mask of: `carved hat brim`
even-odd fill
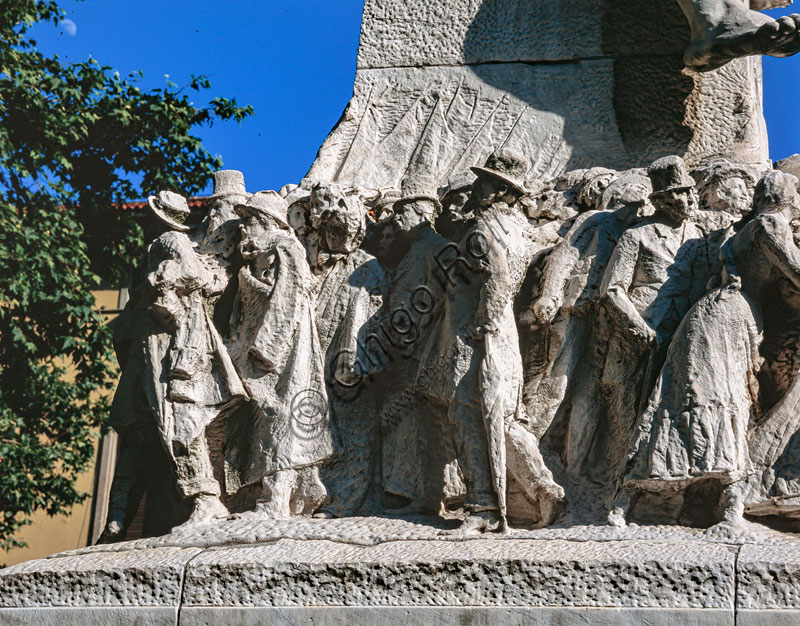
[[[160,208],[156,203],[156,196],[150,196],[147,201],[150,209],[154,216],[172,229],[182,232],[186,232],[190,230],[189,226],[188,226],[173,219]]]
[[[652,192],[649,197],[652,198],[660,196],[669,193],[677,191],[684,191],[689,190],[694,188],[695,184],[684,184],[682,185],[675,185],[667,188]]]
[[[482,174],[496,179],[508,184],[521,193],[526,195],[527,191],[523,182],[497,171],[483,167],[478,166],[474,166],[469,169],[478,176]]]
[[[422,200],[429,201],[435,204],[438,209],[441,209],[442,207],[441,203],[438,197],[432,195],[422,194],[417,194],[404,197],[398,199],[393,202],[393,206],[396,207],[414,202],[418,200]]]

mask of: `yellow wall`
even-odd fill
[[[29,544],[25,547],[0,552],[0,564],[11,565],[28,560],[39,558],[67,550],[83,547],[87,546],[92,509],[92,496],[81,504],[73,507],[69,514],[50,517],[43,511],[34,513],[31,517],[32,524],[22,528],[15,538]],[[119,299],[119,290],[105,290],[94,292],[98,308],[109,310],[117,310]],[[77,482],[77,491],[93,495],[95,469],[93,465],[86,473],[80,476]]]

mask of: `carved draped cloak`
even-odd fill
[[[758,400],[755,376],[761,363],[759,349],[762,339],[761,303],[767,288],[780,276],[792,277],[793,282],[800,283],[800,253],[794,241],[790,225],[781,214],[764,214],[751,221],[724,246],[729,271],[741,277],[741,288],[722,287],[707,294],[695,305],[679,327],[668,352],[667,360],[640,424],[624,481],[646,483],[653,481],[685,481],[709,477],[718,478],[723,484],[737,481],[753,473],[753,464],[765,470],[776,461],[775,453],[786,441],[786,425],[797,420],[787,420],[781,403],[750,432],[755,416],[753,412]]]
[[[321,474],[330,498],[325,510],[338,516],[355,515],[368,505],[369,486],[377,482],[378,444],[377,422],[375,418],[376,392],[363,377],[380,367],[383,355],[365,355],[366,335],[377,331],[375,317],[381,307],[388,282],[385,272],[376,259],[361,249],[348,254],[331,254],[316,279],[316,324],[325,361],[325,375],[330,403],[336,453],[332,462],[324,466]]]
[[[251,398],[248,412],[229,423],[226,435],[226,488],[230,494],[276,471],[302,468],[318,464],[330,456],[332,449],[328,400],[324,382],[324,361],[315,324],[315,305],[311,289],[312,281],[304,250],[295,237],[288,232],[275,230],[261,238],[259,256],[240,270],[238,290],[231,317],[229,351]],[[254,267],[263,267],[254,274]]]
[[[156,239],[148,250],[148,270],[147,280],[128,310],[131,330],[125,357],[120,359],[123,371],[111,409],[110,424],[119,432],[134,425],[141,417],[142,407],[147,406],[154,417],[162,444],[169,455],[175,457],[175,443],[186,448],[230,402],[247,395],[219,335],[210,318],[206,292],[215,279],[201,262],[189,237],[182,233],[168,232]]]

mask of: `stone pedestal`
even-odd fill
[[[709,540],[699,531],[675,527],[627,528],[579,527],[533,531],[516,530],[499,538],[463,537],[436,520],[409,521],[374,518],[296,521],[291,524],[243,518],[161,538],[88,548],[0,570],[0,624],[22,626],[212,625],[312,624],[316,626],[404,624],[453,626],[466,624],[537,625],[747,625],[795,624],[800,617],[800,541],[765,530],[747,539]]]
[[[366,0],[354,95],[339,124],[324,143],[309,177],[375,188],[394,187],[405,174],[422,173],[440,181],[483,162],[492,151],[504,145],[520,150],[532,161],[528,179],[548,178],[570,169],[599,166],[621,169],[645,166],[661,156],[679,154],[693,165],[717,156],[765,165],[769,155],[761,98],[761,58],[741,59],[707,75],[684,71],[682,58],[689,28],[676,0],[592,0],[585,2],[561,0]]]

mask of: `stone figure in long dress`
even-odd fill
[[[313,289],[316,303],[316,323],[322,352],[325,356],[325,377],[334,433],[334,457],[320,469],[329,499],[322,512],[338,517],[350,515],[374,513],[380,510],[379,441],[375,407],[378,403],[377,391],[365,378],[381,368],[382,360],[371,363],[364,353],[367,337],[378,323],[376,317],[381,309],[388,286],[387,274],[375,258],[360,248],[365,234],[365,208],[356,196],[347,196],[334,184],[318,183],[312,187],[309,200],[311,212],[319,216],[314,233],[318,242],[312,264]]]
[[[719,505],[704,507],[725,524],[741,522],[745,504],[745,479],[754,472],[748,445],[748,432],[758,419],[758,391],[757,374],[762,361],[759,351],[762,339],[762,312],[768,287],[777,280],[786,279],[800,290],[800,251],[793,238],[789,220],[798,209],[797,180],[779,172],[772,172],[759,182],[754,199],[754,217],[725,246],[724,285],[711,291],[698,301],[682,322],[672,341],[667,358],[647,407],[639,420],[636,437],[622,481],[622,492],[615,515],[621,523],[634,498],[643,492],[685,495],[686,501],[692,502],[687,493],[700,485],[704,494],[715,493]],[[706,511],[688,510],[678,514],[680,522],[697,522],[692,516]]]
[[[606,422],[599,427],[606,433],[600,457],[605,458],[606,466],[618,472],[630,444],[636,419],[654,384],[672,336],[686,313],[705,291],[708,270],[702,234],[690,219],[697,202],[692,179],[680,157],[664,157],[647,169],[654,189],[650,199],[655,209],[654,215],[624,233],[617,244],[603,279],[601,291],[609,317],[611,337],[601,379],[601,388],[606,408]]]
[[[508,509],[509,476],[528,498],[536,521],[547,524],[564,491],[555,483],[540,454],[537,439],[528,429],[522,399],[522,361],[513,310],[514,300],[533,256],[556,244],[558,224],[532,225],[515,205],[524,192],[520,174],[528,170],[524,158],[512,150],[504,149],[492,155],[484,168],[473,168],[478,177],[473,185],[472,198],[477,207],[477,223],[443,261],[448,271],[448,285],[440,333],[428,345],[427,371],[435,373],[436,383],[431,386],[432,393],[449,406],[448,419],[455,442],[458,461],[466,488],[465,508],[468,514],[461,528],[465,532],[494,530],[504,525]]]
[[[536,434],[541,437],[555,423],[555,430],[564,434],[555,451],[561,457],[568,473],[573,476],[590,474],[592,463],[590,454],[602,406],[599,400],[599,382],[605,352],[603,343],[608,341],[598,303],[602,278],[617,243],[625,230],[634,225],[645,211],[652,188],[648,176],[638,171],[621,173],[606,191],[603,204],[607,209],[584,212],[578,217],[564,238],[549,255],[542,280],[539,296],[526,320],[543,328],[547,336],[547,368],[527,385],[528,409]]]
[[[226,431],[226,487],[230,494],[251,483],[262,485],[257,510],[268,517],[287,518],[293,515],[313,513],[326,499],[326,492],[319,476],[319,467],[332,453],[329,407],[324,377],[324,358],[318,338],[312,278],[304,249],[287,223],[286,202],[274,192],[260,192],[234,208],[242,219],[240,249],[245,265],[240,269],[238,289],[231,317],[227,346],[251,399],[243,413],[228,420]]]

